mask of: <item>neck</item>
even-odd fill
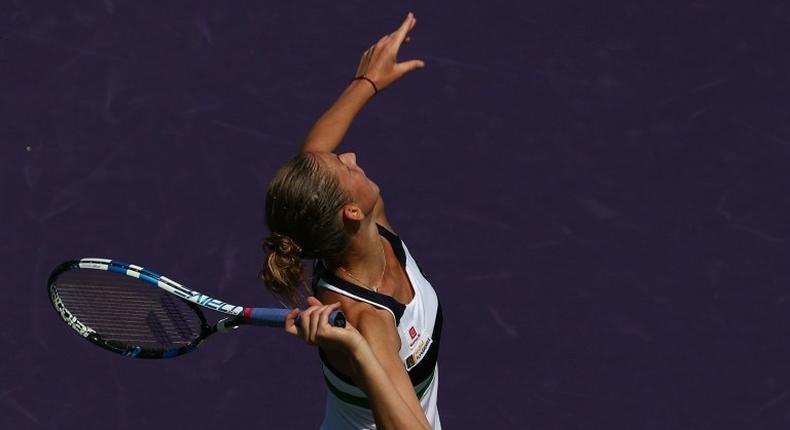
[[[369,288],[379,288],[383,280],[383,273],[385,269],[386,259],[383,249],[382,239],[378,233],[378,229],[375,223],[369,223],[368,225],[360,227],[351,237],[348,249],[339,260],[339,267],[335,274],[348,275],[342,271],[350,272],[352,277],[363,283]]]

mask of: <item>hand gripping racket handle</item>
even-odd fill
[[[286,318],[291,311],[287,309],[259,308],[246,308],[243,315],[246,322],[253,325],[258,325],[272,327],[284,327]],[[344,314],[340,311],[335,310],[329,316],[329,323],[337,327],[346,327],[346,320]],[[300,318],[298,315],[295,323],[299,323]]]

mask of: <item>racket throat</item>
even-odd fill
[[[238,317],[234,316],[232,317],[228,317],[220,320],[216,323],[214,327],[214,331],[221,332],[225,332],[234,330],[238,328],[244,322]]]

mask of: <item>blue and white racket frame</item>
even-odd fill
[[[100,258],[83,258],[78,260],[69,260],[60,264],[53,270],[48,279],[48,289],[51,302],[64,321],[82,337],[101,347],[128,357],[143,358],[170,358],[185,354],[193,350],[212,334],[236,329],[241,325],[252,325],[284,328],[285,318],[291,310],[287,309],[236,306],[213,298],[197,291],[192,290],[154,271],[120,260]],[[196,312],[201,322],[200,335],[191,343],[178,347],[160,350],[121,345],[105,339],[93,329],[76,318],[64,305],[58,294],[55,281],[61,273],[77,269],[101,270],[113,272],[135,278],[162,289],[178,297]],[[228,315],[213,325],[208,323],[199,307],[207,308]],[[339,311],[333,311],[329,318],[330,324],[343,328],[346,324],[345,315]]]

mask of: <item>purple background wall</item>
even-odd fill
[[[79,339],[52,310],[45,292],[45,276],[61,260],[86,256],[121,258],[156,269],[200,290],[238,304],[275,305],[256,278],[264,229],[262,196],[272,172],[297,149],[310,126],[342,91],[365,49],[413,10],[419,21],[400,59],[423,58],[427,66],[375,97],[356,120],[344,143],[382,188],[392,222],[433,280],[447,314],[441,361],[440,411],[445,428],[536,428],[701,429],[790,427],[790,266],[790,172],[789,70],[790,9],[785,2],[760,2],[738,7],[708,1],[528,2],[523,1],[422,3],[397,2],[7,1],[0,4],[0,240],[5,315],[0,334],[0,427],[33,429],[158,428],[185,423],[197,429],[252,423],[256,428],[315,428],[322,418],[324,396],[316,352],[277,331],[249,329],[213,339],[197,353],[169,361],[137,361],[116,356]]]

